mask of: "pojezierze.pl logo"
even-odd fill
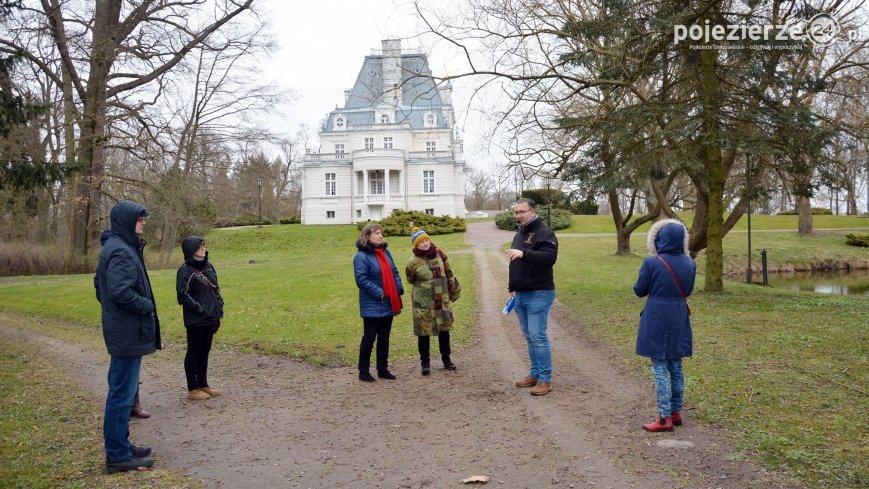
[[[856,41],[865,38],[859,30],[855,29],[844,32],[836,19],[828,14],[823,13],[813,16],[810,20],[781,25],[765,24],[749,24],[745,22],[730,25],[712,24],[707,20],[701,25],[674,25],[673,41],[675,45],[688,41],[700,41],[707,43],[725,41],[764,41],[797,42],[808,40],[817,46],[827,46],[839,40]]]

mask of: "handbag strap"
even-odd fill
[[[687,297],[684,289],[682,284],[680,280],[668,263],[667,261],[663,259],[659,254],[655,256],[663,263],[670,273],[677,285],[684,301],[685,301],[687,305]]]
[[[212,292],[216,292],[218,288],[214,283],[212,283],[202,270],[196,270],[195,268],[193,274],[198,276],[205,281],[207,285]]]

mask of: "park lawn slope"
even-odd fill
[[[256,228],[214,230],[206,236],[210,259],[215,264],[225,302],[225,316],[215,342],[243,350],[284,356],[324,365],[348,365],[356,361],[362,328],[352,262],[359,231],[353,226],[316,226],[285,225]],[[12,277],[0,279],[0,311],[39,316],[48,320],[40,322],[42,332],[93,343],[101,342],[100,309],[95,297],[92,274],[84,275]],[[457,348],[466,343],[474,331],[475,274],[471,256],[459,250],[464,247],[463,234],[433,236],[434,241],[447,252],[464,290],[454,309],[457,320],[453,336]],[[175,290],[175,269],[149,271],[164,339],[184,344],[185,334]],[[394,359],[415,357],[417,345],[412,330],[408,288],[405,293],[405,311],[394,320],[390,356]],[[386,238],[401,275],[411,254],[409,237]],[[62,320],[55,324],[50,319]]]

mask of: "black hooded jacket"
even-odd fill
[[[94,280],[97,300],[101,303],[103,337],[110,356],[132,357],[150,354],[161,347],[160,330],[153,293],[146,269],[142,252],[145,243],[135,232],[137,219],[149,215],[143,206],[129,201],[121,201],[112,208],[110,215],[111,229],[104,231],[101,237],[102,247]]]
[[[181,244],[185,259],[185,263],[178,269],[176,279],[177,300],[179,304],[183,306],[183,318],[185,327],[215,326],[223,316],[223,306],[224,302],[220,292],[216,270],[209,261],[207,251],[205,257],[202,261],[193,259],[194,253],[205,240],[197,236],[188,236]]]

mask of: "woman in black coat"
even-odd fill
[[[177,300],[183,307],[183,317],[187,335],[187,351],[184,362],[188,391],[188,398],[192,400],[202,400],[220,395],[219,391],[210,387],[207,380],[208,359],[213,337],[218,330],[223,313],[223,299],[220,292],[216,270],[209,261],[204,239],[196,236],[188,236],[181,244],[186,262],[178,269],[176,281]]]

